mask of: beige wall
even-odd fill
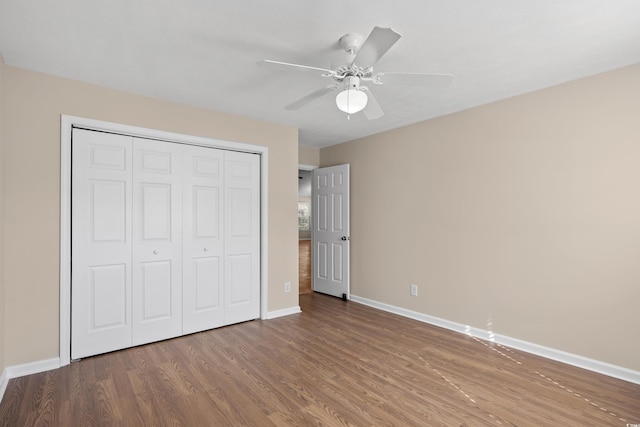
[[[299,145],[299,158],[298,160],[300,165],[317,166],[320,164],[320,151],[318,148],[305,146],[303,145]]]
[[[0,55],[0,373],[2,373],[5,367],[5,292],[4,269],[4,230],[5,226],[4,217],[4,179],[3,179],[5,167],[4,158],[4,128],[3,124],[4,98],[4,70],[5,64],[2,55]]]
[[[640,65],[636,65],[320,150],[322,166],[351,163],[351,192],[352,293],[356,295],[627,368],[640,371],[640,341],[638,337],[638,308],[640,289]],[[419,285],[419,297],[408,296],[411,283]]]
[[[9,366],[57,357],[59,344],[59,293],[60,115],[66,114],[180,133],[269,146],[268,209],[269,258],[268,273],[269,286],[268,311],[298,306],[297,294],[284,294],[284,282],[297,282],[297,237],[296,220],[297,182],[298,148],[297,129],[134,95],[7,66],[4,70],[5,113],[4,117],[5,155],[5,242],[6,246],[4,279],[6,308],[5,317],[5,364]]]

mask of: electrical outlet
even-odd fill
[[[284,290],[286,294],[287,293],[291,292],[291,283],[289,282],[285,282],[284,286]]]
[[[413,296],[417,296],[418,294],[418,286],[414,284],[411,284],[410,287],[410,295]]]

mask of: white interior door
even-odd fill
[[[224,286],[224,323],[229,324],[260,318],[260,157],[254,154],[226,151],[224,166],[225,183],[224,232],[225,237]]]
[[[349,229],[349,164],[315,169],[313,173],[312,198],[313,247],[312,251],[313,261],[313,290],[345,299],[350,298],[349,266],[350,262],[349,255],[350,244]]]
[[[182,174],[181,145],[172,143],[133,138],[133,292],[132,296],[133,312],[133,344],[137,345],[181,335],[182,331],[182,196]]]
[[[224,325],[223,296],[223,258],[224,254],[223,223],[223,198],[224,192],[223,177],[223,163],[224,151],[208,148],[192,146],[184,146],[183,151],[183,329],[184,334],[218,327]]]
[[[72,171],[72,216],[73,220],[72,239],[72,253],[73,267],[71,275],[72,286],[71,299],[71,358],[75,359],[131,346],[132,340],[131,321],[131,268],[132,246],[131,236],[132,172],[132,137],[74,129],[72,135],[73,166]]]

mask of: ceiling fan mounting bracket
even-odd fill
[[[352,54],[357,53],[361,46],[364,39],[362,35],[355,33],[351,33],[342,36],[339,40],[340,46],[348,53]]]

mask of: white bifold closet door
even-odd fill
[[[184,209],[183,272],[184,281],[183,294],[183,332],[190,333],[224,325],[223,282],[224,245],[223,226],[223,198],[224,192],[223,177],[224,151],[186,145],[183,163],[185,192],[183,205]]]
[[[172,143],[133,138],[133,180],[132,184],[133,208],[132,311],[133,345],[137,345],[182,335],[182,170],[181,145]]]
[[[225,243],[224,288],[225,310],[225,324],[232,324],[259,317],[260,311],[259,307],[260,279],[260,253],[259,240],[260,230],[259,157],[255,155],[247,155],[243,153],[227,151],[225,155],[225,225],[224,229]]]
[[[72,349],[72,358],[76,359],[85,356],[128,347],[132,345],[132,248],[132,137],[80,130],[73,130],[72,207],[72,280],[71,299],[72,321],[71,325]]]
[[[72,343],[71,354],[74,359],[258,318],[260,303],[260,179],[258,155],[158,141],[87,130],[73,129],[72,199]]]
[[[183,279],[183,330],[184,334],[240,322],[259,317],[260,281],[260,231],[259,156],[238,152],[215,150],[201,147],[185,146],[183,153],[184,198]]]

